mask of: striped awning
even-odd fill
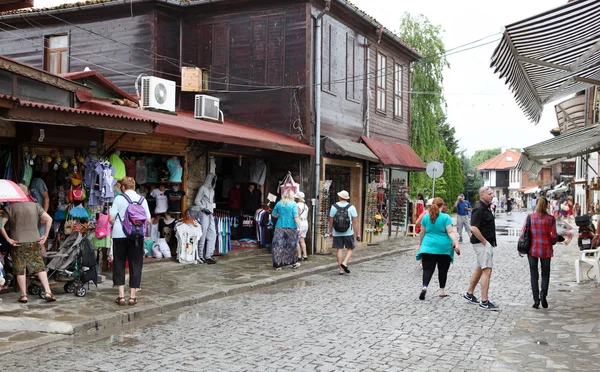
[[[560,7],[506,26],[503,37],[492,55],[491,66],[501,79],[505,79],[514,95],[517,102],[528,118],[535,123],[539,122],[544,105],[549,102],[582,90],[591,85],[600,85],[600,0],[580,0],[568,3]]]

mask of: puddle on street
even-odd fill
[[[544,341],[536,341],[537,344],[543,346],[547,346],[549,345],[548,342]]]

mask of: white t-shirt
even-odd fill
[[[130,204],[124,196],[116,196],[109,212],[111,216],[115,216],[115,221],[112,230],[112,238],[127,238],[124,232],[121,224],[121,220],[125,218],[125,212]],[[138,202],[141,196],[132,190],[128,190],[125,192],[133,202]],[[147,219],[151,219],[151,216],[146,199],[142,203],[143,208],[146,212]]]
[[[161,191],[157,188],[152,191],[151,194],[156,200],[156,204],[155,213],[157,214],[161,214],[167,212],[168,208],[168,199],[166,195],[165,196],[165,191]]]
[[[177,249],[179,263],[197,263],[198,251],[198,244],[202,234],[202,230],[200,226],[195,226],[191,224],[178,223],[176,227],[176,234],[178,247]]]

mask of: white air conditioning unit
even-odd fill
[[[173,112],[175,111],[175,104],[176,82],[156,77],[142,77],[141,102],[141,107],[144,109],[152,109],[163,110]]]
[[[215,97],[204,95],[196,95],[195,100],[194,117],[197,119],[207,119],[219,121],[220,111],[219,99]]]

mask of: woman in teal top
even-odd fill
[[[416,256],[416,260],[422,260],[423,272],[423,284],[419,299],[424,300],[430,281],[437,265],[440,290],[439,297],[448,297],[444,290],[447,279],[447,275],[450,265],[453,261],[455,252],[460,255],[457,238],[452,226],[452,221],[449,215],[440,211],[444,203],[442,198],[435,198],[427,213],[423,218],[421,223],[422,229],[420,236],[420,248]]]
[[[298,208],[294,198],[295,195],[293,190],[289,189],[283,193],[282,198],[276,205],[272,212],[272,216],[278,219],[275,228],[272,246],[272,259],[274,268],[278,270],[285,266],[290,265],[295,269],[301,265],[297,261],[297,243],[301,225],[301,221],[298,215]]]

